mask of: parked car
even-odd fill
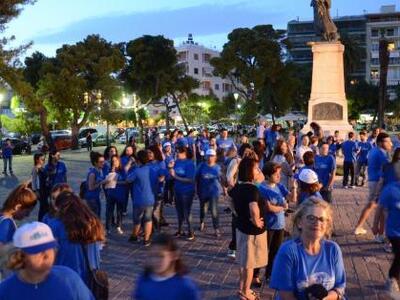
[[[132,137],[135,137],[133,138],[138,139],[140,136],[140,132],[136,129],[132,128],[128,128],[128,139]],[[126,134],[122,134],[118,139],[118,142],[121,144],[126,144]]]
[[[96,132],[92,134],[92,139],[93,145],[94,147],[101,146],[106,146],[107,144],[107,138],[105,133],[98,133]],[[86,141],[86,137],[79,139],[79,145],[82,147],[86,147],[87,145]],[[109,142],[114,144],[115,140],[111,134],[109,136]]]
[[[40,142],[41,134],[39,133],[32,133],[30,137],[31,141],[31,143],[35,145],[39,143]]]
[[[3,144],[9,138],[13,147],[13,154],[31,154],[31,145],[27,142],[23,140],[18,138],[14,138],[6,137],[7,138],[3,138],[1,142],[1,147]]]

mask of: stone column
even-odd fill
[[[349,131],[353,130],[352,126],[348,123],[348,110],[347,101],[345,93],[344,68],[343,58],[344,46],[339,42],[316,42],[310,44],[312,47],[313,57],[312,88],[308,108],[308,119],[307,124],[302,128],[302,133],[307,133],[310,129],[309,123],[316,122],[321,126],[325,136],[333,134],[335,130],[339,130],[341,137],[345,137]]]

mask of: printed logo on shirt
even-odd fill
[[[181,176],[181,175],[185,175],[185,170],[186,169],[182,168],[179,167],[175,169],[175,173]]]
[[[214,179],[215,177],[213,174],[209,173],[204,173],[203,175],[202,173],[202,178],[205,179]]]
[[[319,272],[309,275],[306,280],[301,280],[297,281],[297,286],[298,290],[303,290],[310,286],[314,285],[315,284],[320,284],[324,286],[327,290],[331,290],[334,286],[335,282],[335,278],[324,272]]]

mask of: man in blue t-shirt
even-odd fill
[[[355,186],[354,176],[355,166],[356,159],[358,151],[358,147],[357,144],[354,139],[354,132],[349,132],[348,135],[348,140],[344,141],[341,146],[344,157],[343,170],[344,174],[343,179],[343,187],[345,188],[349,188],[348,184],[349,174],[350,176],[350,188],[354,188]]]
[[[329,154],[329,143],[323,143],[320,148],[320,154],[316,156],[314,164],[315,168],[314,169],[318,176],[319,181],[322,185],[320,193],[324,200],[330,203],[332,202],[332,193],[333,185],[335,180],[336,166],[336,162],[334,157]]]
[[[228,137],[228,133],[227,129],[222,129],[221,131],[220,138],[216,140],[217,148],[219,149],[223,149],[226,156],[227,151],[231,148],[235,148],[236,150],[236,146],[234,142],[233,143],[233,139]]]
[[[389,154],[392,148],[392,144],[390,136],[386,133],[382,132],[377,136],[376,141],[377,147],[372,148],[368,156],[368,187],[369,191],[368,202],[366,206],[364,207],[353,234],[359,235],[366,234],[367,230],[363,228],[363,226],[372,210],[374,210],[377,206],[377,202],[383,182],[383,168],[389,161]],[[381,230],[380,235],[376,235],[376,242],[383,242],[382,236],[383,234],[383,230]],[[383,226],[379,227],[383,229]]]
[[[12,144],[11,145],[11,140],[7,138],[2,144],[2,148],[3,164],[4,169],[3,170],[3,174],[7,175],[7,166],[8,164],[8,168],[11,175],[13,174],[12,166],[13,148],[14,148]]]
[[[359,135],[360,135],[360,141],[357,143],[359,151],[357,155],[356,168],[355,174],[356,174],[355,184],[357,185],[364,186],[365,181],[366,177],[366,172],[368,160],[368,155],[371,149],[372,149],[372,145],[367,140],[367,136],[366,131],[361,131]],[[361,176],[362,180],[360,185],[359,180]]]

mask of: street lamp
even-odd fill
[[[6,97],[4,93],[0,93],[0,134],[2,137],[3,131],[2,123],[1,121],[1,117],[3,113],[3,101],[4,101]]]
[[[125,115],[125,133],[126,141],[126,145],[128,145],[128,115],[126,110]],[[122,104],[125,109],[127,109],[129,105],[129,98],[124,94],[123,93]]]

